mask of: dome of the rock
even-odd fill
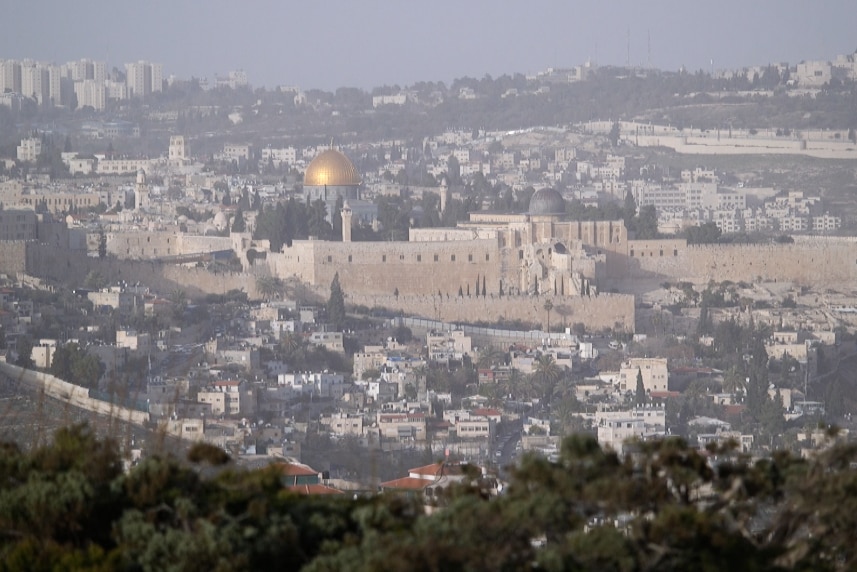
[[[304,177],[304,186],[358,186],[361,182],[358,173],[351,161],[342,153],[333,149],[328,149],[315,157],[310,163],[306,170]]]

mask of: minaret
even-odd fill
[[[342,228],[342,242],[352,242],[352,210],[346,200],[341,210]]]
[[[440,186],[440,213],[442,216],[445,211],[448,198],[449,190],[447,177],[443,176]]]

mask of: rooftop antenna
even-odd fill
[[[629,25],[627,32],[627,44],[626,48],[627,52],[626,59],[626,67],[630,68],[631,67],[630,60],[630,52],[631,32],[630,27]]]
[[[651,38],[650,29],[647,33],[647,69],[651,69],[652,65],[651,64]]]

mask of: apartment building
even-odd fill
[[[662,437],[666,434],[665,409],[662,405],[646,405],[627,410],[600,410],[595,413],[595,424],[597,428],[597,440],[602,447],[614,449],[617,453],[622,454],[626,441],[633,439],[643,440],[658,437]]]
[[[401,441],[416,442],[426,441],[426,417],[424,413],[379,413],[377,420],[379,433],[382,438]]]
[[[35,162],[42,153],[42,142],[40,138],[36,137],[30,137],[22,139],[16,150],[18,161],[27,162]]]
[[[622,363],[617,380],[619,391],[635,391],[638,373],[642,374],[643,384],[646,392],[653,392],[668,391],[668,358],[632,358]]]
[[[137,62],[125,64],[126,74],[126,83],[129,97],[145,97],[153,93],[163,91],[163,75],[162,64],[153,63],[141,60]]]

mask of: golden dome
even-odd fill
[[[310,163],[304,175],[304,186],[354,186],[361,184],[360,178],[351,161],[342,153],[333,149],[329,149],[316,156]]]

